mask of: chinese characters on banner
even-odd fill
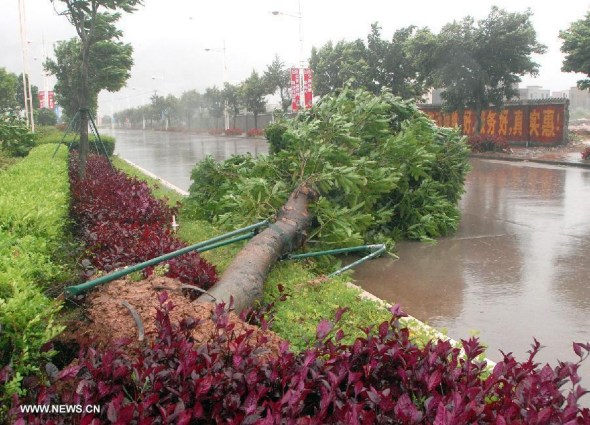
[[[300,97],[301,90],[300,83],[300,68],[291,68],[290,72],[291,74],[291,87],[292,109],[295,113],[299,108],[301,98]]]
[[[543,105],[509,105],[500,110],[487,109],[481,112],[481,121],[480,134],[484,135],[505,137],[509,141],[521,142],[525,141],[550,144],[562,143],[565,123],[565,104],[547,104]],[[450,113],[443,113],[440,108],[428,108],[422,109],[438,126],[451,127],[462,126],[463,134],[468,135],[474,134],[475,122],[475,112],[471,110],[458,111]]]
[[[53,109],[55,108],[55,93],[52,91],[44,92],[46,91],[41,91],[38,93],[39,105],[40,103],[40,108]],[[45,95],[47,92],[47,100]]]
[[[307,68],[303,70],[304,72],[304,93],[305,109],[308,109],[312,107],[312,100],[313,96],[312,89],[312,69]]]

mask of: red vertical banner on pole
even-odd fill
[[[304,93],[305,109],[308,109],[312,107],[312,100],[313,96],[312,89],[312,71],[309,67],[304,70]]]
[[[54,109],[55,107],[55,94],[53,91],[49,91],[48,93],[47,106],[50,109]]]
[[[300,83],[300,68],[291,68],[291,88],[292,106],[292,110],[296,112],[299,108],[300,102],[300,94],[301,90]]]

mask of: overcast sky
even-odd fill
[[[209,2],[194,0],[145,0],[145,5],[133,14],[124,16],[118,25],[124,31],[124,40],[134,46],[134,66],[126,88],[117,93],[101,93],[100,100],[101,115],[146,102],[155,89],[160,94],[172,93],[178,96],[185,90],[195,89],[202,91],[209,86],[223,84],[223,55],[221,51],[205,52],[206,48],[221,49],[225,40],[228,79],[233,82],[243,81],[254,69],[261,73],[277,53],[290,66],[299,62],[299,47],[298,18],[272,15],[272,10],[298,15],[298,0],[216,0]],[[341,0],[301,0],[304,47],[306,59],[313,45],[319,47],[328,41],[365,39],[372,22],[379,21],[384,38],[390,38],[396,29],[409,25],[426,26],[437,33],[445,23],[470,15],[478,19],[485,17],[493,4],[511,11],[534,10],[533,21],[540,42],[548,46],[547,53],[535,59],[541,64],[539,78],[524,77],[522,85],[540,85],[553,91],[566,89],[574,85],[581,75],[560,73],[563,57],[560,51],[559,31],[568,27],[571,22],[583,18],[590,7],[590,1],[574,0],[548,1],[500,0],[417,0],[412,1],[372,0],[357,1]],[[57,15],[50,0],[25,0],[32,83],[43,88],[41,65],[44,39],[50,56],[54,41],[70,38],[76,34],[65,18]],[[0,0],[0,66],[14,73],[22,73],[23,65],[20,43],[18,0]]]

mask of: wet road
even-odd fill
[[[377,259],[358,268],[354,275],[358,284],[378,297],[401,304],[407,312],[436,327],[444,329],[455,339],[467,338],[475,332],[489,348],[488,355],[493,360],[501,359],[498,349],[514,352],[518,359],[524,359],[534,336],[545,346],[538,361],[576,360],[571,348],[571,341],[590,342],[590,170],[510,162],[472,160],[473,169],[466,182],[467,191],[461,202],[462,220],[456,235],[441,240],[435,245],[406,242],[398,243],[399,260]],[[117,153],[186,190],[190,184],[190,173],[196,161],[209,154],[220,160],[233,154],[249,151],[255,154],[268,151],[266,143],[262,140],[134,131],[117,131]],[[582,368],[583,383],[590,388],[590,362]]]
[[[264,139],[258,139],[238,137],[215,137],[204,134],[194,134],[160,131],[120,130],[100,129],[101,133],[112,135],[116,138],[115,154],[131,161],[170,182],[183,190],[188,190],[191,184],[190,177],[191,172],[197,162],[210,155],[219,161],[226,159],[235,154],[243,154],[249,152],[255,155],[268,152],[268,145]]]
[[[473,169],[466,182],[466,192],[461,202],[462,220],[456,235],[441,240],[435,245],[406,242],[398,243],[400,260],[378,259],[358,268],[355,274],[358,284],[378,297],[401,304],[407,312],[436,327],[446,329],[449,335],[457,339],[468,337],[475,332],[488,347],[488,356],[494,360],[501,360],[500,350],[515,353],[518,359],[524,359],[534,336],[545,346],[538,359],[543,361],[576,360],[571,348],[572,341],[590,342],[590,170],[494,161],[472,160]],[[590,364],[586,364],[582,370],[584,386],[590,387]]]

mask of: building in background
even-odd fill
[[[590,91],[586,90],[581,90],[577,87],[573,87],[569,89],[570,109],[573,111],[577,109],[584,110],[590,110]]]
[[[525,88],[518,88],[520,101],[521,100],[546,99],[550,98],[550,89],[544,89],[540,86],[528,86]]]

